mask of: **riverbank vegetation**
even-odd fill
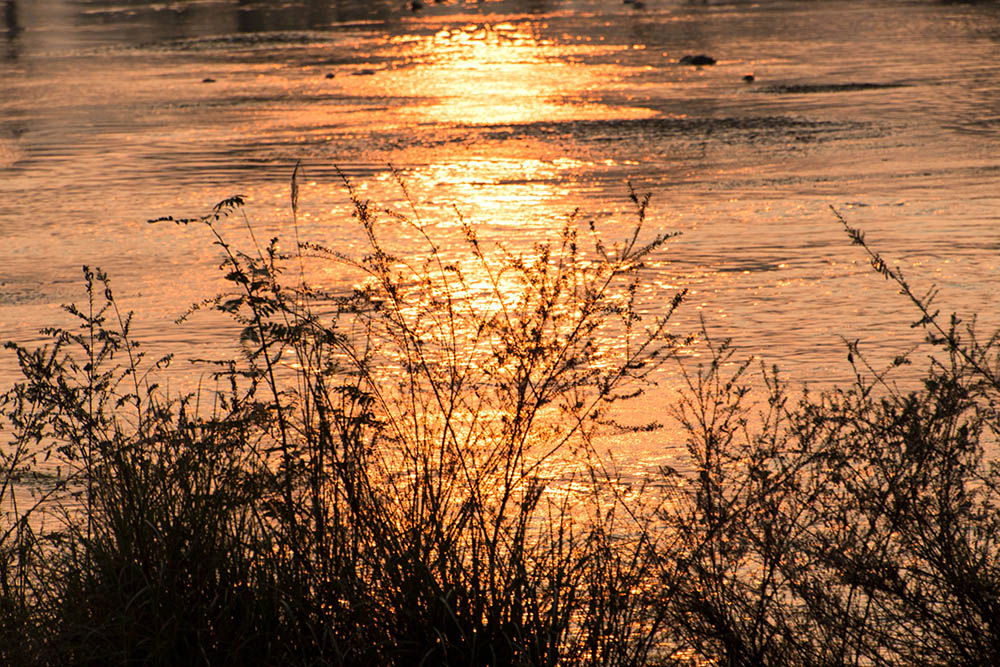
[[[105,275],[85,268],[86,303],[68,309],[78,326],[46,330],[52,342],[39,350],[13,345],[24,379],[3,396],[0,550],[0,660],[6,664],[570,665],[723,664],[729,665],[992,664],[1000,661],[1000,471],[995,462],[1000,384],[996,338],[982,339],[956,317],[946,320],[842,220],[849,237],[911,305],[936,352],[917,389],[899,390],[888,369],[870,369],[856,345],[847,351],[857,376],[853,385],[816,394],[791,392],[774,370],[760,370],[708,334],[678,338],[669,323],[684,293],[669,294],[654,315],[643,299],[644,261],[665,249],[671,237],[645,230],[648,199],[632,193],[637,225],[629,237],[612,244],[594,225],[572,218],[554,240],[519,253],[480,241],[473,226],[460,219],[461,249],[444,248],[413,211],[389,212],[362,198],[345,180],[367,248],[358,259],[306,241],[285,255],[276,240],[237,249],[226,232],[243,218],[239,196],[222,202],[204,217],[156,222],[200,227],[220,248],[226,290],[195,307],[230,317],[240,355],[207,363],[217,386],[174,397],[156,381],[169,359],[146,359]],[[679,423],[687,462],[645,481],[623,480],[598,445],[626,432],[656,428],[654,421]],[[676,367],[685,387],[646,424],[620,424],[618,406],[641,395],[664,364]],[[322,261],[356,278],[350,290],[309,285],[304,265]],[[403,228],[423,252],[394,256],[385,240]],[[706,353],[702,364],[680,352],[694,346]],[[766,387],[766,399],[751,401],[751,384]],[[292,177],[292,215],[297,218],[297,183]]]

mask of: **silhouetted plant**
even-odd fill
[[[308,242],[286,257],[275,239],[244,252],[227,242],[224,223],[243,208],[240,196],[224,200],[203,218],[155,220],[205,226],[222,252],[227,291],[194,307],[222,312],[236,322],[242,357],[213,364],[228,391],[169,398],[158,388],[129,334],[130,317],[121,317],[106,277],[87,271],[88,310],[68,309],[82,322],[80,331],[52,330],[53,349],[37,353],[18,348],[26,380],[8,394],[7,413],[17,442],[34,439],[67,470],[63,483],[78,503],[62,505],[60,540],[45,547],[47,568],[27,589],[48,629],[34,655],[36,663],[222,663],[268,662],[363,664],[560,664],[570,656],[598,664],[639,664],[655,643],[633,631],[629,599],[597,600],[649,567],[641,538],[631,546],[616,544],[607,513],[586,510],[596,493],[570,495],[552,487],[573,479],[601,485],[591,438],[608,427],[607,408],[641,392],[649,375],[677,346],[665,326],[681,295],[658,318],[643,323],[636,308],[642,261],[666,242],[668,235],[641,237],[648,201],[632,193],[639,224],[621,244],[606,245],[593,225],[579,228],[574,216],[555,242],[537,244],[524,255],[479,241],[473,226],[460,219],[468,255],[445,257],[413,209],[411,216],[382,210],[361,199],[344,179],[369,249],[360,259]],[[305,283],[305,261],[333,261],[356,277],[357,288],[330,295]],[[415,230],[424,243],[424,259],[412,263],[385,250],[381,236],[403,225]],[[297,170],[292,183],[292,218],[298,218]]]
[[[957,316],[944,327],[931,307],[934,291],[918,298],[903,277],[865,244],[862,234],[847,226],[848,234],[869,253],[874,269],[898,286],[919,310],[930,344],[938,348],[920,388],[904,392],[890,380],[891,369],[910,362],[904,355],[878,373],[867,365],[856,343],[848,350],[857,375],[853,386],[791,400],[775,372],[761,373],[769,393],[759,412],[748,399],[747,364],[733,364],[730,348],[707,341],[713,362],[691,374],[675,411],[689,435],[688,449],[697,473],[692,476],[668,470],[681,498],[666,515],[678,540],[662,553],[662,604],[671,611],[676,645],[727,665],[883,664],[887,665],[994,664],[999,657],[1000,521],[996,512],[1000,485],[996,461],[998,393],[996,337],[980,343],[971,327],[961,333]]]
[[[622,243],[607,245],[596,228],[572,216],[559,235],[520,253],[485,241],[458,215],[459,247],[443,247],[411,203],[407,214],[376,207],[343,179],[367,247],[357,258],[306,240],[284,254],[276,238],[259,245],[236,196],[199,218],[157,220],[204,227],[220,249],[226,289],[194,307],[231,317],[240,356],[208,363],[222,389],[170,397],[154,380],[170,358],[147,362],[104,274],[84,269],[87,305],[67,309],[79,326],[45,330],[52,343],[38,351],[14,345],[23,377],[0,402],[5,438],[0,454],[0,660],[13,664],[305,664],[622,665],[710,663],[732,665],[975,665],[1000,663],[1000,467],[996,465],[1000,364],[996,336],[983,341],[957,318],[939,320],[932,290],[922,297],[842,219],[850,237],[915,307],[934,354],[919,384],[903,390],[892,381],[894,368],[912,363],[902,354],[885,371],[871,368],[857,343],[847,345],[856,380],[849,386],[793,396],[774,369],[754,369],[703,327],[704,364],[681,356],[665,325],[684,295],[675,295],[657,318],[643,320],[643,262],[670,237],[643,234],[648,199],[632,194],[638,226]],[[615,403],[639,395],[668,360],[675,360],[683,386],[665,409],[684,428],[687,461],[645,485],[621,483],[594,443],[619,431]],[[314,264],[334,264],[347,287],[323,288],[306,280]],[[245,222],[251,241],[243,250],[229,241],[232,220]],[[407,230],[410,253],[393,253],[387,240]],[[298,167],[292,177],[291,218],[298,216]]]

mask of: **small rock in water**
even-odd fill
[[[325,76],[326,79],[331,79],[335,78],[335,74],[331,72],[332,73],[327,73]]]
[[[747,83],[751,83],[755,81],[755,76],[751,73],[750,73],[743,75],[742,80]]]
[[[215,79],[210,77],[207,77],[202,80],[202,83],[213,83],[216,81]]]
[[[699,54],[697,55],[686,55],[679,60],[679,64],[686,65],[700,66],[707,65],[715,65],[717,61],[713,57],[703,54]]]

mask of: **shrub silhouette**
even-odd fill
[[[606,600],[649,567],[642,537],[621,541],[606,532],[615,514],[596,497],[614,498],[592,444],[613,403],[642,393],[647,376],[672,355],[678,343],[665,327],[682,294],[656,319],[643,321],[636,306],[642,261],[671,237],[643,234],[647,200],[631,193],[638,225],[625,241],[607,246],[596,229],[571,218],[558,237],[522,255],[480,242],[473,227],[461,219],[467,255],[446,258],[413,210],[411,216],[379,209],[345,181],[357,221],[369,242],[365,256],[355,259],[310,242],[283,256],[275,239],[242,252],[226,240],[226,222],[242,211],[242,197],[227,198],[204,217],[153,221],[204,226],[222,251],[227,290],[193,308],[218,310],[234,320],[243,355],[214,364],[226,391],[170,398],[154,383],[104,275],[86,270],[88,309],[70,308],[81,329],[51,331],[53,347],[36,352],[16,347],[26,380],[7,394],[6,415],[23,450],[55,457],[68,472],[58,482],[79,504],[64,504],[59,537],[36,547],[49,561],[37,578],[28,576],[29,559],[8,558],[8,566],[24,571],[19,589],[39,604],[27,615],[47,628],[29,649],[37,662],[436,664],[545,665],[567,661],[638,665],[653,646],[636,628],[656,629],[658,613],[621,597],[613,609]],[[332,262],[357,279],[353,290],[330,294],[307,284],[301,267],[312,261]],[[391,255],[381,238],[405,225],[424,241],[424,258],[416,263]],[[292,180],[292,213],[298,215],[297,173]],[[564,494],[577,478],[587,490]]]
[[[687,390],[674,408],[688,435],[687,447],[697,473],[693,477],[666,470],[679,489],[674,507],[665,513],[676,539],[662,555],[662,603],[676,632],[674,643],[706,658],[728,665],[927,665],[994,664],[1000,657],[998,625],[1000,547],[997,508],[1000,480],[995,460],[998,428],[997,337],[982,341],[955,316],[943,326],[932,304],[934,290],[919,298],[899,271],[892,269],[836,211],[850,238],[868,254],[874,269],[897,286],[916,308],[930,344],[938,350],[918,389],[903,391],[889,379],[892,368],[910,362],[904,355],[883,372],[868,367],[856,343],[848,347],[857,378],[852,386],[792,400],[775,370],[761,372],[769,397],[757,413],[748,404],[747,363],[734,365],[729,345],[707,340],[713,361],[687,377]]]
[[[359,258],[297,238],[293,252],[283,253],[276,238],[258,245],[237,195],[202,217],[154,221],[200,227],[220,248],[226,289],[194,307],[231,318],[240,355],[207,363],[221,388],[172,397],[155,382],[171,357],[148,361],[104,274],[85,268],[86,304],[67,308],[78,326],[47,329],[51,344],[38,350],[12,345],[24,377],[0,401],[5,438],[0,453],[0,659],[9,664],[287,664],[624,665],[713,663],[731,665],[975,665],[1000,663],[997,451],[1000,360],[996,336],[983,340],[955,315],[945,323],[934,306],[934,290],[921,297],[835,210],[849,237],[912,305],[935,353],[919,383],[903,390],[892,380],[895,367],[912,363],[904,354],[885,370],[870,367],[857,343],[847,346],[854,384],[819,393],[792,393],[774,369],[755,369],[704,327],[698,343],[708,353],[702,366],[676,351],[695,342],[668,334],[667,323],[683,292],[644,319],[643,262],[671,237],[644,232],[648,199],[631,192],[637,226],[623,242],[607,244],[598,229],[572,215],[559,235],[520,254],[482,240],[460,215],[461,247],[444,247],[411,204],[405,215],[365,200],[343,179],[367,247]],[[597,452],[596,440],[624,429],[615,418],[617,404],[642,393],[665,363],[676,364],[684,385],[657,421],[672,417],[683,429],[687,461],[644,486],[622,483]],[[352,288],[326,289],[305,279],[314,263],[334,267]],[[395,255],[386,240],[405,228],[422,251]],[[229,241],[234,225],[245,223],[252,241],[242,250]],[[297,168],[292,179],[292,219],[298,219]],[[765,388],[765,400],[752,401],[753,386]]]

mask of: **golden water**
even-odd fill
[[[455,205],[485,238],[525,247],[556,232],[573,209],[598,222],[608,237],[626,233],[632,221],[625,181],[653,194],[650,228],[684,232],[649,266],[649,297],[688,288],[691,295],[674,331],[695,330],[702,314],[711,329],[803,381],[825,384],[850,378],[843,339],[859,339],[875,360],[887,359],[920,337],[906,326],[915,317],[899,294],[871,272],[828,208],[835,206],[920,287],[941,286],[942,306],[996,321],[1000,123],[1000,6],[916,1],[706,2],[647,0],[644,9],[612,0],[432,2],[416,13],[404,2],[277,1],[5,0],[0,47],[0,329],[5,340],[38,341],[37,328],[60,320],[58,304],[81,299],[80,264],[107,269],[123,304],[137,312],[138,332],[152,350],[207,357],[233,338],[231,328],[207,317],[176,327],[172,322],[190,304],[217,290],[218,250],[203,229],[145,224],[148,217],[201,214],[224,197],[241,193],[260,238],[280,234],[290,248],[289,178],[294,164],[303,162],[300,235],[350,253],[362,242],[334,167],[342,168],[366,195],[392,206],[404,205],[388,164],[400,169],[424,221],[443,236],[455,233]],[[680,57],[699,52],[719,59],[714,67],[678,65]],[[13,357],[0,359],[3,386],[15,379]],[[336,270],[314,278],[335,284]]]

